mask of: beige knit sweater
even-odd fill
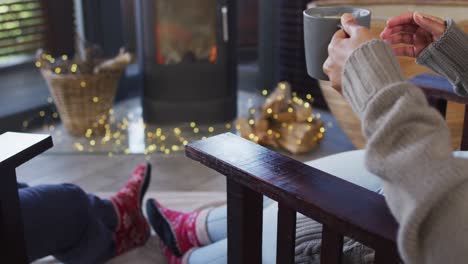
[[[362,46],[352,54],[346,63],[343,75],[343,93],[361,119],[365,136],[368,140],[365,159],[368,169],[383,179],[385,197],[390,208],[400,225],[398,240],[400,253],[405,263],[468,263],[468,160],[453,157],[449,132],[444,120],[437,111],[429,106],[423,92],[405,80],[390,46],[380,40],[372,40]],[[447,20],[448,28],[439,40],[426,49],[418,58],[418,62],[449,78],[454,85],[456,92],[462,95],[468,95],[468,37],[452,21]]]
[[[369,170],[383,179],[385,197],[400,226],[398,241],[400,253],[405,263],[442,263],[451,264],[468,262],[468,160],[453,157],[450,141],[449,132],[445,122],[438,112],[429,106],[423,93],[416,87],[405,80],[390,46],[380,40],[372,40],[362,46],[352,54],[346,63],[343,75],[343,93],[363,122],[363,131],[368,140],[366,151],[366,164]],[[441,39],[431,45],[418,57],[417,62],[430,68],[449,79],[453,83],[455,92],[462,95],[468,95],[468,37],[451,20],[447,20],[448,27]],[[296,255],[295,263],[319,263],[321,232],[321,225],[299,214],[297,222]],[[373,263],[373,252],[364,246],[349,239],[345,239],[344,256],[343,263]]]

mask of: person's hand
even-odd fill
[[[394,51],[397,56],[403,56],[416,57],[428,46],[435,41],[439,39],[446,29],[445,21],[440,18],[417,12],[408,12],[388,20],[386,27],[380,35],[381,38],[391,45],[407,44],[404,46],[393,47]]]
[[[342,74],[345,62],[355,49],[359,48],[364,43],[372,39],[373,38],[369,30],[365,27],[360,26],[352,15],[347,13],[341,17],[341,22],[343,29],[336,32],[331,41],[328,47],[328,52],[329,56],[323,66],[323,70],[329,77],[332,87],[341,93],[342,79]]]

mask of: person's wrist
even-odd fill
[[[405,77],[401,71],[399,63],[393,52],[392,48],[388,44],[381,40],[373,39],[363,43],[360,47],[353,51],[345,63],[342,75],[342,85],[343,93],[351,104],[353,108],[358,114],[363,112],[369,100],[380,90],[392,84],[404,81]]]
[[[431,62],[430,58],[433,56],[443,56],[447,59],[451,57],[455,59],[457,55],[457,52],[452,52],[453,46],[459,46],[459,43],[467,42],[465,38],[463,41],[463,37],[467,37],[463,34],[465,34],[461,29],[457,27],[456,23],[451,19],[447,19],[445,22],[446,26],[445,30],[439,38],[432,43],[427,46],[416,58],[416,62],[421,65],[429,66],[431,65],[426,65]],[[465,46],[464,48],[466,51],[467,49]],[[463,49],[460,49],[461,52]],[[465,45],[465,43],[461,45]],[[450,53],[446,52],[450,51]]]

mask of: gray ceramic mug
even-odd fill
[[[307,9],[303,12],[304,20],[304,30],[305,52],[307,68],[307,72],[311,77],[322,80],[329,80],[327,75],[323,71],[323,65],[328,56],[328,46],[333,36],[339,28],[341,15],[345,13],[351,13],[356,19],[358,23],[362,26],[370,27],[371,16],[371,12],[365,9],[348,6],[334,6],[330,7],[319,7]]]

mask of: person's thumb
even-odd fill
[[[356,20],[353,15],[349,13],[346,13],[341,16],[341,24],[343,28],[343,29],[348,35],[352,36],[355,31],[359,26]]]
[[[431,33],[434,37],[438,38],[442,35],[446,28],[445,22],[442,19],[425,14],[420,13],[416,11],[413,15],[413,19],[418,26]]]

